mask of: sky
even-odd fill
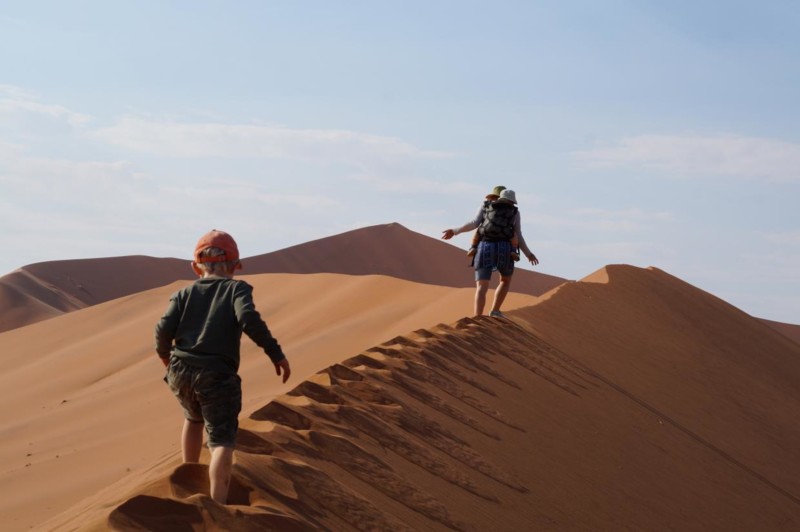
[[[131,255],[189,258],[198,236],[215,227],[235,236],[244,258],[362,227],[395,222],[433,238],[470,220],[492,186],[503,185],[516,191],[525,239],[541,261],[536,271],[577,280],[611,263],[660,268],[758,317],[800,324],[800,4],[792,0],[738,1],[483,1],[460,0],[306,1],[0,0],[0,227],[0,275],[39,261]],[[470,235],[460,235],[449,242],[466,250]]]

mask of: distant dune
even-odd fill
[[[313,241],[274,252],[243,259],[244,274],[277,273],[337,273],[351,275],[385,275],[414,282],[453,287],[474,287],[474,278],[464,251],[436,239],[411,231],[398,223],[368,227]],[[138,256],[55,261],[29,265],[0,278],[0,332],[27,325],[65,313],[181,280],[191,280],[194,275],[187,260]],[[515,276],[513,290],[523,294],[540,295],[565,281],[561,278],[519,268]],[[191,251],[192,243],[187,243],[187,250]]]
[[[529,305],[508,313],[511,320],[460,318],[436,326],[432,315],[420,316],[421,329],[405,321],[406,332],[372,340],[390,331],[361,322],[367,318],[388,324],[397,320],[378,302],[354,320],[348,312],[364,308],[354,297],[339,314],[327,307],[300,323],[311,307],[280,287],[334,281],[350,285],[328,299],[366,288],[359,282],[378,283],[365,292],[411,303],[433,289],[383,277],[254,279],[269,296],[260,301],[278,330],[284,329],[294,352],[308,339],[314,345],[298,360],[298,379],[285,389],[248,363],[245,377],[259,379],[259,403],[251,403],[243,417],[229,506],[218,506],[208,496],[206,465],[179,465],[175,448],[134,437],[133,431],[150,418],[158,435],[177,425],[177,414],[153,382],[159,375],[147,353],[128,352],[129,367],[75,370],[71,378],[88,380],[82,389],[47,392],[48,405],[28,404],[18,415],[27,420],[61,410],[62,421],[90,431],[59,448],[38,438],[30,457],[21,456],[33,434],[18,426],[14,440],[20,448],[4,457],[4,464],[32,462],[12,475],[14,484],[40,490],[16,522],[28,526],[34,512],[61,484],[51,479],[98,475],[95,455],[103,445],[61,467],[54,455],[102,436],[119,413],[114,406],[136,397],[143,412],[126,411],[130,434],[126,452],[111,451],[103,463],[122,478],[95,495],[84,485],[86,497],[41,527],[50,530],[162,530],[215,528],[237,530],[800,530],[800,425],[800,345],[721,300],[659,270],[609,265],[579,282],[564,284]],[[156,290],[96,310],[101,320],[123,312],[143,322],[166,291]],[[104,346],[74,348],[38,362],[12,360],[19,373],[0,382],[1,386],[24,382],[24,372]],[[357,335],[374,342],[350,356],[336,346],[351,336],[352,327],[364,327]],[[41,324],[58,324],[80,337],[67,320],[93,308]],[[20,493],[5,502],[4,514],[25,501]],[[468,300],[446,303],[435,297],[438,312]],[[87,414],[112,393],[94,419]],[[92,368],[86,356],[69,367]],[[39,468],[50,468],[43,477],[27,482]],[[59,429],[41,430],[52,443]],[[1,344],[25,329],[0,335]]]
[[[339,273],[351,275],[385,275],[414,282],[454,287],[475,287],[474,270],[470,268],[465,249],[461,249],[437,239],[414,232],[396,223],[362,228],[247,259],[245,267],[254,273]],[[515,273],[512,286],[515,292],[538,296],[563,283],[566,279],[519,268]]]
[[[82,259],[44,262],[25,266],[0,278],[0,332],[10,330],[76,310],[174,282],[180,279],[191,279],[194,275],[187,261],[177,259],[140,256],[125,256],[94,259]]]
[[[800,344],[800,325],[791,324],[764,319],[761,319],[761,321],[796,342]]]

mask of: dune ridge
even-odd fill
[[[256,409],[243,421],[229,507],[216,505],[207,495],[206,466],[166,464],[143,485],[128,484],[46,523],[48,529],[70,529],[173,530],[177,527],[300,530],[610,530],[796,530],[800,525],[800,482],[794,474],[800,464],[800,431],[795,420],[800,407],[800,346],[736,308],[660,270],[617,265],[606,267],[578,282],[563,285],[534,304],[508,312],[509,319],[466,318],[396,336],[327,367]]]
[[[464,251],[438,240],[412,231],[397,223],[362,228],[269,253],[243,258],[244,274],[281,273],[299,274],[334,273],[349,275],[385,275],[413,282],[458,288],[475,286]],[[29,265],[0,278],[0,332],[20,327],[82,308],[169,284],[178,280],[191,280],[194,276],[187,260],[138,256],[54,261]],[[558,277],[518,268],[514,284],[515,292],[537,296],[566,280]]]

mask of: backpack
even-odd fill
[[[484,218],[478,230],[482,238],[488,241],[503,241],[510,240],[514,235],[514,221],[519,209],[513,204],[502,201],[498,201],[490,202],[488,201],[484,203],[483,215],[484,213]]]

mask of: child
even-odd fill
[[[241,332],[245,332],[271,359],[279,376],[283,373],[283,383],[287,381],[291,373],[289,362],[254,306],[251,286],[243,281],[233,279],[234,271],[241,268],[236,241],[226,232],[212,230],[200,239],[195,249],[192,268],[200,278],[191,285],[173,294],[166,311],[155,328],[157,354],[167,368],[165,380],[183,408],[185,416],[181,441],[184,462],[199,462],[204,427],[208,437],[208,446],[211,452],[209,471],[211,497],[220,504],[226,504],[230,481],[233,455],[241,406],[241,380],[238,375]]]
[[[490,194],[486,194],[482,207],[485,216],[485,214],[491,203],[498,201],[503,191],[507,188],[503,186],[495,186]],[[467,256],[472,257],[476,254],[478,245],[482,238],[480,228],[475,230],[473,235],[470,248],[468,249]],[[519,245],[516,233],[511,239],[512,252],[511,255],[514,261],[520,261],[518,250]]]

